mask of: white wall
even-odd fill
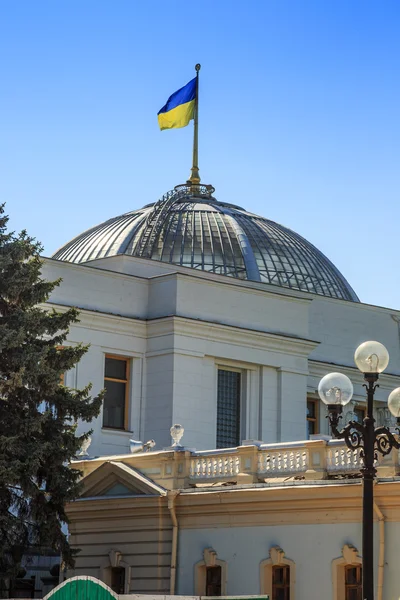
[[[203,559],[204,548],[213,548],[217,553],[218,559],[228,562],[228,578],[227,595],[260,595],[260,562],[269,557],[269,551],[272,546],[282,547],[286,557],[296,562],[296,600],[329,600],[333,598],[331,561],[342,556],[341,552],[344,544],[354,545],[361,552],[361,523],[336,523],[332,524],[299,525],[262,527],[234,527],[202,529],[185,529],[180,531],[177,585],[177,594],[194,594],[194,565]],[[398,556],[398,535],[400,531],[400,523],[391,523],[386,525],[387,538],[384,593],[384,600],[398,600],[400,585],[400,573],[397,566]],[[378,527],[375,527],[375,562],[377,571],[378,541]]]
[[[159,448],[171,445],[169,430],[174,421],[185,427],[184,445],[200,449],[214,448],[216,433],[216,373],[219,364],[241,369],[246,373],[246,415],[243,438],[261,439],[265,442],[303,440],[306,436],[306,393],[316,391],[320,377],[332,370],[344,370],[354,381],[356,399],[362,403],[364,396],[362,376],[352,370],[354,350],[359,343],[369,338],[378,339],[388,347],[391,357],[388,372],[400,375],[399,327],[391,315],[400,316],[398,312],[361,304],[328,299],[251,282],[237,282],[231,278],[195,272],[169,265],[124,256],[90,262],[90,267],[46,259],[43,276],[51,280],[62,277],[63,281],[49,299],[56,304],[81,308],[81,323],[71,328],[70,343],[91,343],[90,349],[73,374],[67,374],[67,384],[81,387],[92,381],[94,394],[104,386],[104,355],[108,352],[132,358],[129,429],[125,432],[102,430],[101,417],[95,422],[91,454],[108,454],[128,452],[130,438],[146,440],[154,437]],[[376,399],[386,402],[389,391],[400,384],[396,377],[383,375]],[[320,415],[322,431],[327,429],[322,409]],[[113,272],[110,268],[130,273]]]
[[[56,304],[71,306],[117,315],[132,317],[146,318],[148,309],[148,284],[147,280],[122,274],[61,262],[46,258],[42,271],[43,277],[51,281],[62,278],[62,282],[51,294],[50,301]]]
[[[321,361],[343,365],[354,366],[354,352],[358,345],[367,340],[378,340],[386,346],[390,355],[390,361],[387,372],[400,375],[400,350],[399,325],[391,316],[400,317],[399,311],[357,303],[347,302],[320,297],[316,297],[310,305],[309,330],[310,337],[320,342],[319,346],[311,353],[310,358]]]

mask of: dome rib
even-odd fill
[[[265,218],[247,212],[240,207],[232,204],[219,202],[212,196],[214,189],[210,186],[178,186],[172,191],[167,193],[156,203],[111,219],[82,233],[62,247],[53,255],[54,259],[76,263],[85,263],[98,259],[122,254],[151,259],[236,278],[262,282],[321,295],[355,302],[359,302],[357,295],[340,272],[323,253],[297,233]]]

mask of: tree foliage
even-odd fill
[[[61,281],[49,282],[41,278],[41,245],[24,231],[18,235],[6,231],[8,219],[4,213],[4,206],[0,206],[0,578],[15,578],[24,556],[31,551],[42,552],[51,549],[60,553],[67,565],[73,565],[73,553],[62,529],[63,523],[69,522],[63,507],[78,496],[80,472],[68,466],[91,432],[78,437],[76,430],[78,420],[90,422],[99,412],[103,395],[90,398],[90,385],[80,390],[70,389],[61,384],[62,374],[72,368],[87,350],[86,345],[64,346],[70,325],[78,321],[78,312],[73,308],[60,312],[41,306]]]

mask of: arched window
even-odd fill
[[[346,544],[342,550],[342,556],[332,561],[333,600],[362,600],[362,559],[358,554],[357,550],[353,545]]]
[[[203,553],[203,560],[195,564],[195,570],[194,574],[195,584],[195,594],[201,596],[227,596],[227,563],[224,561],[219,559],[216,552],[211,548],[206,548]]]
[[[270,557],[260,562],[260,590],[262,595],[269,595],[271,600],[295,600],[295,576],[296,574],[294,561],[286,558],[284,551],[279,547],[272,547],[270,550]]]
[[[122,553],[117,550],[111,550],[106,558],[101,565],[100,570],[100,579],[112,589],[116,594],[128,594],[130,591],[131,568],[123,559]]]

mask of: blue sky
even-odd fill
[[[363,301],[400,309],[399,253],[400,129],[399,119],[400,7],[399,1],[315,0],[201,0],[197,2],[141,0],[0,0],[0,202],[6,202],[13,229],[26,228],[43,243],[46,255],[85,229],[104,220],[158,199],[163,193],[187,179],[191,164],[192,128],[159,132],[156,115],[170,94],[194,77],[194,63],[201,62],[199,157],[202,182],[214,184],[218,199],[238,204],[295,230],[321,249],[345,275]]]

